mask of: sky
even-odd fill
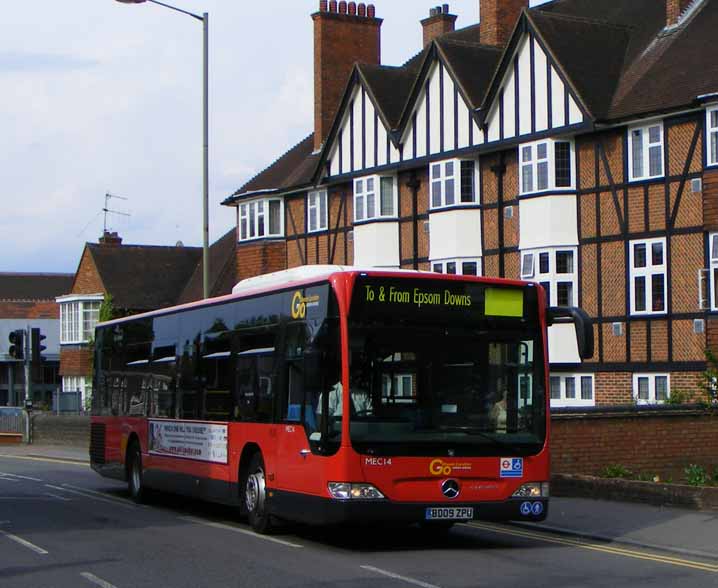
[[[124,214],[107,214],[107,229],[117,231],[127,244],[202,246],[202,24],[190,17],[150,3],[128,5],[112,0],[25,0],[4,5],[0,43],[0,272],[75,272],[85,242],[96,242],[103,232],[105,195],[112,194],[107,208]],[[269,3],[244,0],[168,0],[169,4],[196,13],[209,12],[209,222],[211,242],[236,225],[236,209],[220,206],[221,201],[313,131],[313,25],[310,15],[318,9],[319,0],[275,0]],[[421,49],[421,21],[438,2],[418,0],[374,0],[378,17],[382,18],[382,64],[398,66]],[[479,21],[479,0],[453,0],[449,10],[458,16],[457,29]]]

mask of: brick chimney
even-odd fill
[[[99,244],[106,246],[118,246],[122,244],[122,238],[115,232],[104,231],[103,235],[99,239]]]
[[[376,18],[374,5],[357,4],[354,2],[321,0],[319,11],[311,16],[314,22],[314,56],[315,122],[314,149],[319,150],[327,137],[353,67],[356,62],[379,65],[381,61],[381,31],[382,19]]]
[[[669,27],[677,24],[681,15],[692,2],[694,0],[666,0],[666,26]]]
[[[506,45],[523,9],[528,7],[530,0],[480,0],[480,38],[482,44],[502,47]]]
[[[455,30],[455,23],[457,19],[456,15],[449,14],[449,4],[443,4],[445,5],[430,9],[430,16],[420,22],[423,28],[423,46],[425,47],[437,37]]]

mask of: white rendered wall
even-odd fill
[[[399,227],[398,222],[376,222],[355,226],[353,230],[354,236],[354,265],[365,267],[393,267],[398,268],[400,264],[399,247]]]
[[[462,209],[438,212],[430,214],[430,252],[429,256],[431,260],[464,257],[482,257],[481,240],[481,212],[477,209]]]

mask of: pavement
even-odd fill
[[[548,518],[543,523],[512,523],[513,526],[553,532],[590,541],[617,543],[648,549],[672,552],[680,555],[716,560],[718,556],[718,511],[700,511],[671,507],[664,507],[625,502],[581,498],[555,497],[551,499]],[[0,457],[5,455],[89,463],[89,455],[87,447],[46,445],[20,445],[0,445]]]

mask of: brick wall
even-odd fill
[[[715,449],[718,444],[718,410],[708,411],[671,409],[658,412],[637,410],[576,415],[553,415],[552,420],[551,447],[553,473],[599,475],[606,466],[619,464],[637,473],[658,474],[662,477],[670,476],[677,481],[683,478],[683,469],[690,464],[699,464],[710,470],[718,470],[718,454]]]
[[[502,46],[506,44],[523,8],[528,6],[528,0],[480,0],[480,26],[481,42],[489,45]]]
[[[264,240],[244,244],[240,243],[237,248],[237,270],[238,272],[237,281],[247,278],[282,270],[287,268],[287,241]]]
[[[96,265],[88,248],[85,247],[74,281],[71,294],[88,294],[105,293],[106,291],[98,272]]]
[[[60,313],[59,305],[53,301],[30,301],[26,302],[18,301],[0,301],[0,318],[11,319],[60,319]]]
[[[32,417],[32,444],[69,445],[83,447],[89,447],[90,421],[90,416],[62,416],[40,413],[35,413]]]
[[[69,348],[62,347],[60,354],[60,367],[59,374],[62,376],[88,376],[90,372],[90,363],[91,353],[89,348]]]

